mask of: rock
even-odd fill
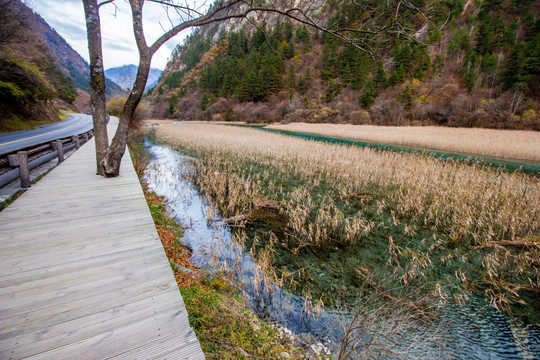
[[[188,249],[190,250],[188,251],[193,251],[193,249],[189,241],[183,238],[181,238],[177,240],[180,244]]]

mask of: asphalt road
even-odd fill
[[[2,134],[0,134],[0,154],[10,153],[23,148],[54,140],[60,138],[67,137],[89,131],[93,128],[92,119],[91,115],[77,114],[71,114],[67,120],[51,124],[41,126],[35,129]]]

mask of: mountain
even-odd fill
[[[127,90],[131,88],[136,78],[137,70],[137,66],[133,65],[125,65],[120,67],[111,68],[105,71],[105,75],[110,79],[120,86],[122,89]],[[150,71],[145,89],[146,90],[153,88],[157,83],[161,75],[162,71],[155,68],[151,68]]]
[[[251,122],[293,121],[391,125],[434,125],[526,129],[540,129],[540,4],[531,0],[485,0],[471,1],[455,0],[415,1],[420,6],[427,4],[424,14],[409,6],[399,8],[399,21],[402,27],[396,29],[395,11],[388,11],[386,0],[371,0],[367,2],[329,0],[315,15],[314,21],[332,28],[361,29],[358,33],[347,33],[355,40],[363,40],[363,49],[343,42],[330,35],[276,16],[258,14],[259,18],[246,23],[235,20],[201,27],[176,49],[153,93],[153,116],[186,119],[241,120]],[[386,31],[372,32],[366,27],[374,23]]]
[[[27,24],[19,10],[20,3],[10,0],[0,0],[0,131],[12,131],[31,127],[44,122],[58,120],[58,107],[72,109],[76,96],[76,89],[71,79],[63,74],[55,62],[54,56],[43,42]]]
[[[78,53],[53,29],[49,25],[43,18],[32,10],[19,0],[16,1],[12,1],[14,10],[18,12],[24,21],[38,36],[54,56],[56,64],[64,74],[72,79],[76,87],[88,93],[89,73],[89,65],[83,57]],[[123,93],[122,89],[110,79],[106,79],[107,93],[109,97]]]

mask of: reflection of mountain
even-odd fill
[[[54,57],[57,65],[63,73],[72,79],[76,87],[84,91],[88,91],[89,75],[89,66],[87,62],[53,29],[49,25],[42,17],[34,12],[20,1],[16,1],[14,4],[24,21],[38,36],[47,46]],[[118,86],[107,78],[107,95],[112,96],[123,92]]]
[[[111,68],[105,71],[105,75],[125,90],[130,89],[135,81],[137,72],[137,67],[134,65],[126,65],[119,67]],[[145,90],[147,90],[155,86],[161,75],[162,70],[151,68],[148,78],[147,84]]]

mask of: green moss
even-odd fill
[[[276,359],[283,358],[283,352],[289,354],[291,359],[303,359],[303,351],[289,343],[287,339],[283,338],[277,329],[259,319],[246,305],[243,299],[230,288],[222,278],[217,277],[212,279],[207,279],[202,284],[194,285],[185,289],[181,289],[182,296],[189,315],[189,319],[198,337],[205,355],[207,359]]]

